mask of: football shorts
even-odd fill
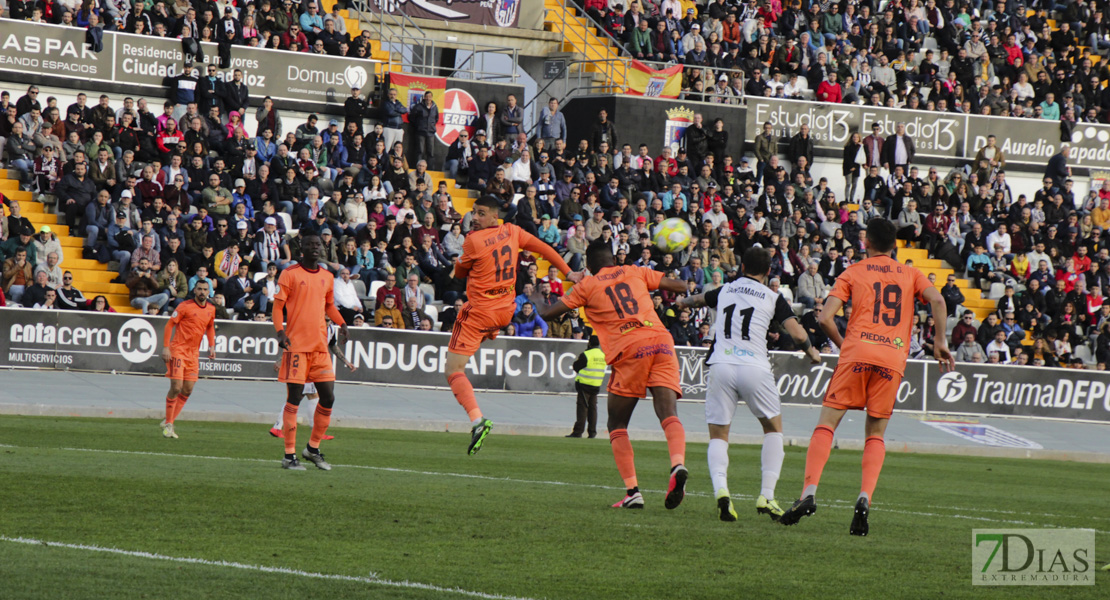
[[[769,419],[781,414],[780,396],[771,371],[762,367],[725,363],[710,364],[705,406],[706,423],[716,425],[731,425],[738,402],[743,401],[755,417]]]
[[[609,364],[612,371],[607,389],[609,393],[632,398],[646,398],[648,389],[654,387],[664,387],[674,390],[680,399],[682,395],[680,381],[680,370],[670,333],[648,336],[641,342],[630,346],[619,353]]]
[[[902,376],[894,370],[862,362],[839,363],[827,388],[823,406],[844,410],[866,410],[868,415],[877,418],[891,418]]]
[[[279,383],[304,384],[308,382],[335,382],[335,373],[330,354],[326,352],[307,352],[299,353],[286,351],[283,355],[278,377]]]
[[[482,342],[496,338],[501,329],[505,328],[512,320],[516,308],[515,303],[497,310],[479,309],[467,302],[460,311],[454,325],[448,347],[450,352],[466,356],[474,356]]]
[[[188,356],[183,356],[174,354],[169,361],[166,361],[167,368],[166,377],[172,380],[178,380],[192,382],[198,381],[199,371],[199,359],[196,355]]]

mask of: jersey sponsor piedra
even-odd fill
[[[171,317],[171,321],[175,327],[171,344],[171,354],[180,357],[197,357],[202,340],[211,329],[214,336],[215,307],[211,302],[207,302],[203,307],[193,300],[187,300],[178,305]]]
[[[886,255],[866,259],[851,266],[838,277],[830,295],[853,307],[839,357],[839,363],[864,363],[890,369],[902,375],[909,355],[909,346],[914,314],[914,298],[921,298],[924,291],[934,285],[918,269],[900,263]]]
[[[279,277],[279,289],[274,298],[285,301],[286,324],[285,331],[291,345],[286,351],[296,353],[319,352],[328,352],[328,334],[326,320],[326,306],[333,303],[333,293],[334,279],[330,272],[322,268],[311,271],[299,265],[295,265],[284,270]],[[281,315],[274,314],[275,320],[281,319]]]
[[[758,366],[771,370],[766,340],[768,331],[773,322],[782,323],[795,317],[790,305],[782,296],[763,284],[749,277],[741,277],[705,294],[706,305],[719,310],[713,325],[713,344],[706,364],[737,364]]]
[[[623,266],[610,266],[576,284],[563,298],[563,303],[571,309],[585,307],[586,315],[598,336],[601,348],[610,364],[625,350],[637,343],[642,343],[659,334],[670,340],[670,334],[657,319],[649,292],[658,288],[663,277],[662,273],[645,267]]]

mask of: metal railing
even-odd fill
[[[627,91],[628,74],[633,57],[624,43],[613,36],[586,12],[572,2],[562,0],[562,10],[545,7],[546,20],[554,25],[553,29],[575,48],[577,53],[585,56],[587,61],[568,61],[568,71],[572,63],[582,62],[598,66],[598,72],[606,76],[608,83],[597,86],[584,85],[580,83],[572,87],[578,94],[621,93]],[[739,104],[743,103],[742,85],[744,80],[741,72],[694,65],[682,65],[685,82],[688,71],[700,72],[704,87],[703,91],[685,90],[680,98],[686,97],[692,101],[700,101]],[[741,95],[713,91],[719,75],[726,72],[729,76],[730,83],[734,75],[741,78]],[[617,57],[590,57],[591,41],[605,41],[609,53]],[[537,101],[555,80],[543,87],[525,107],[532,105],[534,122],[538,125],[537,114],[543,104]],[[640,59],[641,63],[651,68],[659,70],[674,66],[676,63]],[[567,93],[560,99],[560,103],[574,94]],[[581,28],[577,19],[585,20],[585,27]],[[596,28],[597,33],[592,32],[590,28]],[[575,26],[571,26],[568,22],[573,22]]]
[[[536,91],[535,95],[522,106],[524,113],[531,116],[530,123],[526,130],[529,138],[536,136],[541,124],[540,114],[546,105],[549,97],[556,97],[561,107],[568,99],[580,96],[603,94],[623,94],[625,89],[614,86],[611,81],[599,82],[593,77],[597,71],[589,71],[586,67],[598,68],[598,63],[614,63],[607,68],[620,73],[626,78],[633,59],[623,58],[611,58],[603,61],[589,60],[567,60],[563,69],[558,75]],[[743,82],[741,78],[740,86],[741,94],[737,95],[731,92],[719,93],[711,89],[707,91],[685,91],[679,96],[679,100],[737,105],[744,105]],[[715,70],[711,67],[693,66],[683,66],[684,70],[699,71],[710,74],[710,80]],[[557,83],[561,83],[562,94],[557,96],[545,93]],[[708,80],[703,73],[703,80]]]
[[[376,6],[381,6],[376,0],[355,0],[349,7],[354,17],[380,41],[383,50],[389,54],[387,70],[391,72],[394,66],[400,66],[404,72],[421,75],[452,77],[477,80],[508,80],[515,83],[519,77],[519,51],[515,48],[449,40],[438,40],[428,34],[407,14],[369,9],[369,3],[374,1]],[[437,51],[454,50],[469,53],[461,63],[453,66],[440,66],[436,64]],[[491,54],[502,54],[508,56],[512,65],[512,72],[507,72],[486,69],[486,57]]]

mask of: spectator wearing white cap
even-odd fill
[[[291,250],[278,230],[278,223],[276,217],[270,216],[265,219],[262,230],[255,235],[255,254],[260,259],[262,269],[267,269],[269,265],[273,264],[281,271],[292,262]]]

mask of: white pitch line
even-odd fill
[[[309,578],[360,583],[385,587],[425,590],[440,593],[449,593],[490,600],[533,600],[522,597],[487,593],[416,582],[381,579],[373,575],[368,577],[313,572],[283,567],[274,567],[219,560],[212,560],[190,557],[177,557],[141,551],[135,551],[92,545],[64,543],[21,537],[10,537],[0,534],[0,541],[20,544],[89,551],[178,563],[229,568],[273,574],[290,575]]]
[[[444,477],[450,477],[509,483],[517,483],[535,485],[568,486],[614,491],[625,491],[623,487],[548,480],[523,479],[463,473],[430,471],[365,465],[346,465],[332,463],[333,467]],[[250,458],[139,451],[66,447],[34,447],[0,444],[0,447],[34,450],[54,450],[131,455],[245,462],[276,463],[273,459]],[[889,513],[944,518],[955,518],[988,522],[1038,526],[1060,527],[1064,526],[1013,519],[1006,519],[956,514],[947,514],[906,510],[894,507],[915,508],[911,505],[876,503],[875,507]],[[960,507],[926,506],[930,508],[943,508],[963,512],[994,512],[1019,516],[1040,516],[1059,518],[1064,516],[1045,513],[1021,513],[1014,511]],[[835,499],[822,499],[820,504],[843,510],[854,509],[854,502]],[[755,495],[737,494],[733,493],[733,499],[755,500]],[[687,491],[686,496],[703,497],[713,497],[707,493]],[[646,493],[664,493],[663,490],[642,489]],[[1094,529],[1098,534],[1110,534],[1110,531]]]

